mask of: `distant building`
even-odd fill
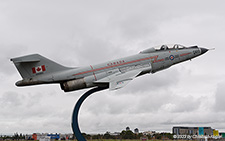
[[[50,139],[51,141],[50,136],[43,136],[41,137],[40,137],[39,141],[50,141]]]
[[[185,127],[180,126],[176,127],[173,127],[172,131],[174,135],[213,135],[213,129],[210,127]]]
[[[33,133],[32,138],[33,140],[37,140],[37,134],[35,133]]]
[[[223,138],[225,138],[225,132],[221,132],[221,133],[218,134]]]
[[[48,140],[49,138],[52,139],[60,139],[60,134],[56,134],[58,133],[54,134],[42,133],[33,133],[32,135],[32,139],[35,140],[41,140],[39,139],[46,140],[44,139]]]
[[[58,139],[56,140],[60,139],[60,134],[56,134],[58,133],[54,134],[48,134],[46,135],[50,137],[50,139]]]
[[[152,135],[156,134],[156,131],[147,131],[143,132],[143,135],[149,135],[154,136]]]

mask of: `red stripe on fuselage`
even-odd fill
[[[191,54],[190,52],[188,53],[180,54],[181,57],[184,56]]]
[[[154,59],[152,63],[156,63],[162,61],[164,61],[164,59],[161,59],[157,60],[158,56],[153,56],[151,57],[144,58],[136,60],[135,60],[128,62],[123,63],[114,65],[104,67],[95,69],[92,68],[92,70],[90,70],[82,72],[75,74],[73,74],[73,76],[78,75],[84,74],[96,71],[98,71],[106,69],[115,67],[124,65],[133,63],[142,61],[150,59]]]

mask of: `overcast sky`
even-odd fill
[[[6,1],[0,1],[0,74],[0,134],[27,133],[72,133],[71,124],[72,111],[77,100],[88,89],[68,93],[64,93],[58,85],[47,85],[24,87],[15,87],[15,81],[22,80],[13,63],[8,60],[12,58],[34,53],[38,53],[66,66],[80,67],[136,54],[145,49],[167,43],[177,43],[187,46],[196,45],[207,48],[217,48],[197,58],[174,66],[166,70],[154,74],[150,74],[137,78],[122,89],[115,91],[106,90],[92,95],[83,103],[79,116],[79,124],[82,132],[91,133],[120,132],[128,126],[132,129],[137,128],[141,131],[155,130],[171,132],[173,126],[208,126],[225,132],[225,73],[224,69],[225,35],[225,2],[221,0],[190,0],[186,1],[174,0],[107,0],[61,1],[57,0],[15,1]]]

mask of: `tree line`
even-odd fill
[[[1,139],[6,140],[6,139],[17,140],[25,139],[25,135],[21,134],[23,133],[17,134],[19,133],[13,133],[15,134],[11,136],[3,135],[5,136],[1,135],[0,137]]]
[[[105,134],[101,134],[93,135],[83,133],[82,135],[87,139],[89,140],[94,139],[92,140],[97,139],[99,140],[100,139],[138,139],[142,138],[155,139],[173,139],[173,134],[169,133],[156,133],[152,135],[143,135],[143,133],[134,133],[130,130],[126,131],[124,130],[118,135],[111,135],[110,132],[106,132]]]
[[[148,138],[149,140],[152,139],[173,139],[173,134],[169,133],[156,133],[152,135],[143,135],[143,133],[134,133],[130,130],[125,131],[124,129],[123,131],[118,134],[119,135],[113,135],[109,133],[111,132],[107,132],[103,134],[91,135],[90,134],[82,133],[82,134],[85,138],[89,140],[94,139],[100,140],[98,139],[137,139],[137,140],[141,138]],[[17,134],[19,133],[14,133],[14,135],[12,136],[8,136],[4,135],[3,137],[1,134],[0,139],[6,140],[4,139],[18,140],[25,139],[25,135],[21,134],[23,133]],[[66,139],[62,139],[60,140],[64,140]]]

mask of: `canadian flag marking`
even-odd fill
[[[40,73],[46,71],[45,65],[41,65],[41,66],[34,67],[32,68],[32,72],[35,74]]]

